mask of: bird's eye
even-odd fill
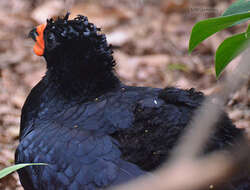
[[[44,35],[46,35],[46,42],[45,40],[46,50],[47,50],[49,51],[55,48],[56,48],[59,43],[56,41],[58,40],[55,34],[54,33],[49,31],[50,32],[48,32]]]

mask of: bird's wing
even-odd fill
[[[172,87],[168,87],[164,89],[163,89],[159,92],[158,97],[162,99],[167,103],[171,104],[180,105],[196,108],[201,105],[202,101],[204,100],[204,96],[202,92],[194,91],[196,90],[192,88],[188,90],[184,90]]]
[[[44,125],[35,129],[25,136],[18,147],[16,154],[16,163],[24,163],[28,162],[37,163],[47,163],[47,166],[31,166],[19,170],[20,179],[25,189],[75,189],[97,189],[107,187],[113,184],[118,184],[134,178],[144,173],[140,168],[131,163],[125,161],[120,158],[120,151],[118,148],[117,142],[109,136],[97,133],[93,131],[83,130],[79,127],[66,128],[55,122],[53,123],[48,123],[49,127],[44,124]]]
[[[140,99],[137,100],[135,105],[133,127],[115,132],[112,136],[120,142],[121,146],[120,148],[124,159],[132,162],[139,166],[139,167],[149,171],[153,170],[161,165],[168,157],[171,151],[178,141],[179,138],[190,121],[196,110],[201,104],[204,98],[203,94],[199,92],[196,92],[192,89],[188,90],[184,90],[173,88],[168,88],[160,90],[155,90],[144,88],[146,89],[141,89],[143,93],[140,94]],[[233,144],[238,137],[242,135],[242,131],[236,128],[224,113],[221,121],[217,123],[219,127],[217,132],[213,135],[211,137],[210,141],[204,151],[207,152],[224,148],[228,145]]]

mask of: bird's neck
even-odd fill
[[[61,59],[51,60],[47,61],[48,67],[45,78],[47,79],[48,83],[51,83],[53,87],[57,90],[59,94],[68,99],[90,99],[95,98],[107,92],[116,89],[120,85],[120,81],[115,75],[113,71],[113,67],[107,66],[102,65],[106,63],[98,62],[98,63],[93,59],[84,60],[80,59],[75,60],[73,57],[67,56],[60,56]],[[113,64],[112,62],[107,64]]]

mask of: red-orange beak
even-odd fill
[[[30,31],[29,35],[32,39],[36,41],[35,45],[34,45],[33,49],[36,55],[41,56],[44,54],[44,50],[45,46],[43,37],[44,35],[43,36],[44,32],[45,27],[46,29],[46,24],[42,24],[38,26],[37,27]]]

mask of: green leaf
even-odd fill
[[[243,13],[234,15],[224,16],[214,18],[210,18],[205,20],[199,21],[201,22],[196,23],[192,30],[190,39],[189,44],[189,53],[191,53],[196,46],[204,40],[210,36],[217,32],[233,25],[234,24],[247,18],[250,18],[250,12],[246,12],[248,13]]]
[[[185,72],[189,72],[189,70],[186,64],[180,64],[176,63],[174,64],[170,64],[166,67],[170,70],[177,70]]]
[[[233,14],[245,13],[250,11],[250,1],[248,0],[239,0],[237,1],[230,6],[222,15],[222,16],[235,15]]]
[[[221,43],[216,52],[215,59],[215,63],[216,77],[218,78],[221,73],[223,70],[228,64],[228,63],[236,57],[248,47],[250,40],[250,38],[247,37],[247,33],[245,32],[243,33],[237,34],[230,37],[226,39]]]
[[[222,15],[222,16],[226,16],[231,15],[242,13],[246,13],[250,11],[250,1],[248,0],[239,0],[237,1],[230,6]],[[231,26],[235,25],[245,22],[250,19],[248,18],[242,20],[238,22],[237,22]]]
[[[246,33],[249,34],[250,34],[250,25],[249,23]]]
[[[5,168],[4,169],[0,171],[0,179],[17,170],[27,166],[36,165],[48,165],[44,163],[26,163],[24,164],[19,164],[15,165]]]

